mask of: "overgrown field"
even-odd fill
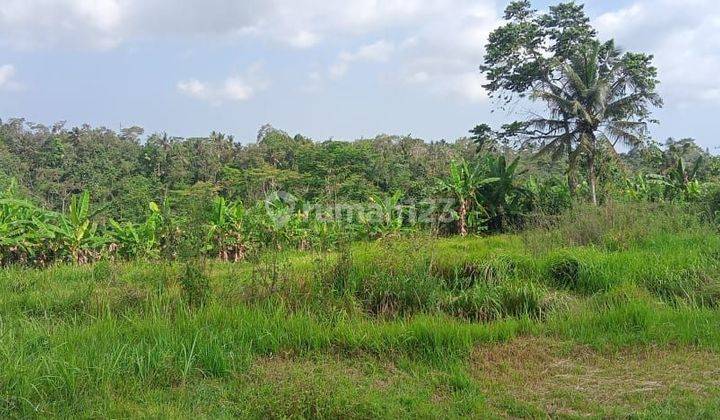
[[[333,253],[270,253],[251,261],[233,264],[214,261],[110,263],[106,261],[84,266],[57,266],[46,269],[10,268],[0,271],[0,417],[80,416],[85,417],[367,417],[621,416],[625,415],[720,417],[720,238],[715,229],[675,205],[650,204],[578,208],[547,227],[491,237],[386,239],[370,243],[357,243]]]

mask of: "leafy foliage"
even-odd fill
[[[439,180],[439,191],[451,194],[457,201],[458,205],[455,215],[458,221],[458,231],[462,237],[467,235],[468,218],[472,225],[478,226],[480,221],[485,220],[487,215],[487,210],[482,206],[478,200],[478,193],[480,188],[484,186],[498,181],[498,178],[487,178],[482,175],[480,168],[476,165],[471,167],[467,161],[462,160],[458,162],[451,162],[450,171],[450,176],[444,180]]]
[[[587,167],[587,176],[592,203],[598,204],[598,159],[605,149],[615,153],[616,142],[633,147],[647,142],[646,131],[652,108],[662,106],[662,101],[657,92],[657,70],[652,64],[653,56],[637,53],[621,53],[615,46],[613,41],[600,42],[581,6],[571,2],[549,7],[549,12],[541,14],[531,8],[529,1],[517,1],[510,4],[506,10],[505,18],[508,22],[491,33],[486,50],[484,64],[480,67],[489,82],[485,87],[493,94],[501,94],[508,103],[515,94],[543,104],[549,114],[504,126],[504,136],[517,136],[523,144],[537,148],[540,153],[550,154],[555,159],[566,156],[569,188],[574,194],[578,184],[576,173],[582,163]]]

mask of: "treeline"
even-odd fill
[[[69,129],[60,124],[49,127],[16,119],[0,124],[0,188],[5,189],[12,179],[16,179],[22,193],[39,205],[55,211],[65,211],[72,196],[87,191],[94,202],[101,205],[100,216],[120,220],[139,221],[143,219],[149,201],[162,202],[167,196],[175,196],[178,206],[184,197],[218,194],[228,199],[252,203],[275,191],[287,191],[306,200],[322,202],[364,202],[371,196],[402,192],[405,199],[421,200],[436,193],[436,179],[449,176],[451,160],[465,160],[472,163],[482,160],[472,136],[454,141],[427,142],[414,137],[381,135],[374,138],[351,141],[314,141],[301,135],[293,136],[269,126],[262,127],[255,142],[239,143],[231,136],[213,132],[208,137],[184,138],[155,134],[143,138],[143,129],[136,127],[115,131],[86,125]],[[602,183],[606,195],[611,193],[627,178],[633,178],[638,174],[665,174],[671,171],[681,158],[689,167],[701,160],[694,175],[702,182],[717,178],[720,173],[720,160],[697,146],[692,139],[674,140],[669,138],[663,145],[655,144],[634,149],[618,157],[609,155],[600,160]],[[529,148],[518,150],[499,144],[484,144],[485,152],[512,158],[520,155],[520,170],[525,178],[565,178],[566,163],[554,162],[547,156],[535,157],[536,150]]]
[[[268,248],[327,249],[347,241],[369,240],[421,230],[440,234],[494,232],[520,228],[539,214],[559,214],[577,200],[590,201],[590,190],[586,182],[570,189],[567,164],[529,147],[517,148],[475,135],[452,142],[425,142],[418,138],[381,135],[373,139],[316,142],[300,135],[291,136],[270,126],[262,127],[255,142],[244,144],[217,132],[207,137],[183,139],[161,135],[144,136],[138,127],[117,131],[87,126],[67,129],[60,124],[50,128],[13,119],[0,125],[0,264],[24,263],[42,266],[55,261],[83,263],[103,258],[178,258],[205,255],[229,261],[240,261],[250,252]],[[599,154],[597,162],[599,199],[692,201],[708,203],[706,214],[716,218],[718,205],[717,183],[720,161],[689,139],[669,140],[662,146],[652,142],[623,154]]]
[[[10,179],[16,179],[22,191],[39,205],[58,211],[66,210],[72,196],[88,190],[94,202],[102,206],[101,215],[110,218],[141,221],[149,201],[161,202],[172,195],[179,206],[187,197],[220,194],[228,199],[254,202],[274,191],[288,191],[307,200],[362,202],[370,196],[402,191],[406,198],[420,199],[431,193],[432,180],[447,173],[450,161],[459,158],[472,159],[475,148],[470,141],[426,143],[413,137],[383,136],[351,142],[339,141],[314,142],[300,135],[292,136],[266,125],[259,131],[257,141],[245,144],[234,141],[233,137],[218,133],[202,138],[180,138],[158,133],[142,138],[142,129],[135,127],[115,132],[111,130],[86,126],[67,129],[61,124],[50,127],[13,120],[0,125],[0,183],[7,185]]]
[[[544,214],[557,215],[579,200],[598,205],[608,200],[677,201],[703,204],[693,208],[714,221],[720,220],[720,161],[690,139],[672,140],[661,144],[650,140],[648,128],[654,110],[664,104],[657,89],[659,81],[652,54],[619,50],[612,39],[600,39],[582,5],[571,2],[550,6],[546,12],[536,11],[528,0],[510,2],[501,25],[490,34],[481,68],[488,82],[484,87],[501,108],[523,98],[539,108],[530,118],[506,124],[496,130],[484,123],[473,128],[469,137],[450,142],[428,142],[409,136],[387,136],[351,141],[315,141],[301,135],[292,136],[267,124],[260,129],[255,142],[241,143],[219,132],[198,138],[179,138],[157,133],[146,137],[138,126],[117,131],[87,126],[67,128],[62,124],[47,127],[16,119],[0,124],[0,216],[0,259],[3,264],[18,262],[42,265],[54,261],[86,262],[100,258],[177,257],[187,254],[212,255],[224,260],[241,260],[250,249],[328,247],[350,240],[375,239],[408,231],[429,230],[436,234],[466,234],[521,229]]]

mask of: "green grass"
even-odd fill
[[[300,417],[468,417],[575,415],[661,417],[720,415],[720,286],[719,235],[690,216],[678,223],[677,209],[613,206],[566,215],[554,228],[481,238],[413,238],[354,244],[348,250],[327,254],[288,252],[238,264],[142,262],[75,267],[59,266],[43,270],[13,268],[0,271],[0,416],[5,417]],[[627,378],[645,377],[644,386]]]

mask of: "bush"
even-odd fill
[[[211,292],[210,283],[204,269],[203,263],[199,262],[187,262],[184,266],[184,270],[180,280],[183,296],[188,305],[192,308],[202,307],[208,302],[211,296]]]

